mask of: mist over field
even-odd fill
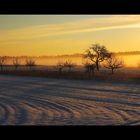
[[[52,56],[41,56],[35,57],[37,56],[32,57],[36,62],[37,65],[56,65],[59,61],[63,61],[61,62],[68,60],[70,60],[78,65],[83,65],[84,59],[82,54],[76,55],[77,54],[73,55],[68,55]],[[117,56],[123,60],[124,60],[124,62],[127,68],[128,67],[138,67],[138,63],[140,60],[140,52],[139,54],[135,54],[131,53],[133,54],[120,54],[122,55],[118,54]],[[25,56],[21,56],[20,58],[19,56],[19,59],[21,63],[21,64],[25,64],[26,57]],[[7,64],[9,65],[13,64],[12,57],[8,57],[10,58],[7,58]]]
[[[25,65],[26,56],[19,58],[22,65],[17,71],[12,64],[12,57],[7,58],[7,64],[10,65],[4,67],[3,71],[0,71],[0,125],[49,125],[53,126],[58,125],[140,125],[140,95],[140,72],[136,62],[139,60],[139,55],[121,55],[119,56],[125,60],[125,65],[127,61],[129,66],[116,71],[115,74],[111,75],[110,71],[104,69],[103,67],[99,72],[95,71],[95,75],[90,78],[85,71],[82,65],[83,60],[82,56],[75,56],[32,57],[36,62],[37,66],[32,69],[28,69]],[[61,74],[56,71],[55,65],[60,61],[64,61],[69,59],[78,64],[71,72],[64,70]]]
[[[62,125],[60,126],[69,125],[140,125],[140,15],[0,15],[0,125]]]

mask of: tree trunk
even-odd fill
[[[100,62],[96,61],[96,66],[98,72],[99,70],[99,63]]]
[[[114,69],[110,69],[112,70],[112,74],[114,74]]]

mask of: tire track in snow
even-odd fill
[[[140,89],[138,85],[131,87],[124,84],[120,86],[116,83],[111,84],[94,82],[92,85],[92,82],[89,86],[87,81],[82,82],[76,81],[63,80],[51,79],[53,80],[37,78],[17,77],[12,81],[12,77],[8,77],[0,76],[2,80],[0,82],[0,124],[3,125],[9,124],[12,125],[28,125],[26,124],[35,125],[96,125],[131,125],[140,124],[140,116]]]

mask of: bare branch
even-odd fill
[[[64,62],[59,61],[56,66],[55,68],[59,71],[59,74],[61,74],[64,67]]]
[[[17,57],[13,59],[13,66],[14,64],[16,71],[19,66],[20,66],[20,62],[18,57]]]
[[[114,69],[118,69],[124,67],[124,62],[120,59],[113,55],[111,57],[107,59],[105,64],[104,65],[105,68],[113,70],[112,71],[112,75],[114,70]]]
[[[0,56],[0,65],[2,71],[3,69],[4,64],[5,66],[6,60],[6,56],[2,56],[1,58]]]
[[[90,46],[88,50],[86,50],[86,53],[85,58],[87,58],[91,60],[92,62],[96,63],[96,67],[99,72],[99,63],[105,60],[110,57],[110,53],[108,51],[105,46],[98,44],[92,44],[91,48]]]
[[[30,71],[31,69],[31,67],[36,66],[35,60],[31,59],[33,58],[29,58],[27,59],[26,60],[26,64],[25,65],[29,67],[30,67]]]
[[[67,60],[64,64],[64,67],[68,67],[69,68],[69,72],[70,72],[72,68],[76,66],[76,64],[74,64],[71,60]]]

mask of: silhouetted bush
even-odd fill
[[[68,68],[68,72],[71,72],[71,69],[77,65],[73,63],[72,62],[71,60],[67,60],[64,64],[65,65],[63,66]]]
[[[20,65],[20,62],[18,57],[15,57],[13,60],[13,64],[15,68],[16,71]]]
[[[95,70],[96,66],[95,64],[89,63],[88,61],[84,63],[84,67],[86,71],[84,72],[88,73],[89,78],[90,77],[93,77],[94,75]]]
[[[64,62],[61,62],[59,61],[56,66],[55,68],[56,68],[61,76],[62,73],[63,68],[64,70]]]
[[[123,60],[120,59],[113,55],[111,57],[107,59],[104,65],[105,68],[110,69],[111,69],[112,74],[113,74],[115,69],[118,69],[124,67],[124,63]]]
[[[0,63],[1,71],[3,71],[3,67],[6,63],[6,56],[1,56],[0,59]]]
[[[29,67],[30,70],[32,70],[32,67],[36,66],[35,60],[31,59],[33,58],[29,58],[27,59],[26,60],[26,64],[24,64],[28,67]]]

